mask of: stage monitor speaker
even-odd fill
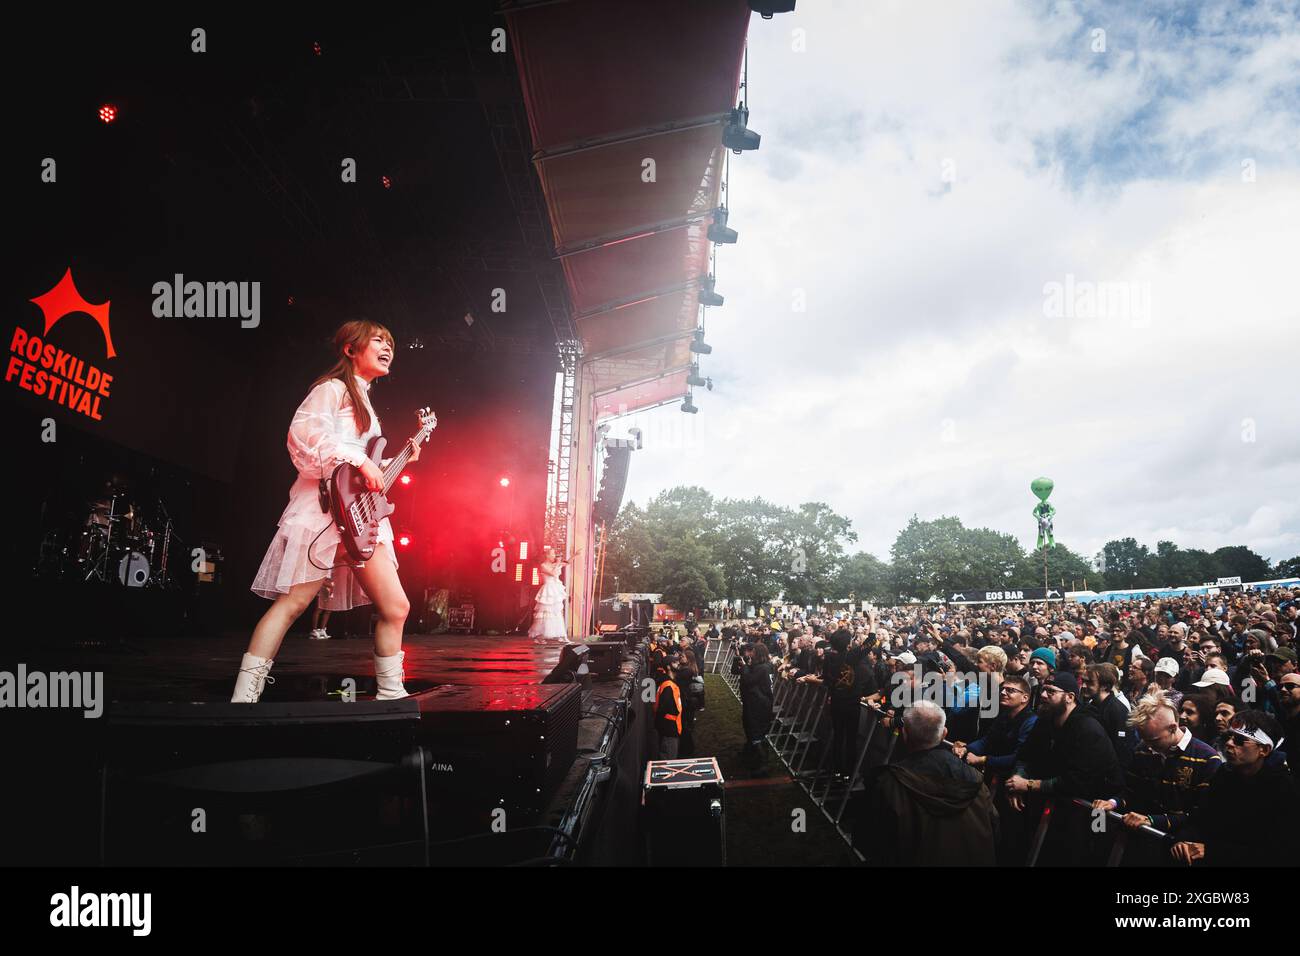
[[[642,792],[648,861],[651,866],[725,866],[725,832],[724,781],[715,757],[696,758],[655,761],[647,763]]]
[[[602,636],[601,640],[587,645],[587,655],[588,667],[593,679],[609,677],[617,675],[628,652],[627,644],[622,640],[612,639],[620,636],[617,631]]]
[[[476,809],[485,817],[499,808],[530,817],[546,809],[577,756],[577,737],[582,695],[577,684],[569,684],[445,685],[419,695],[420,720],[419,741],[428,760],[431,801]]]
[[[421,718],[414,698],[387,702],[307,702],[243,704],[179,703],[114,703],[109,709],[102,779],[101,860],[105,865],[243,865],[326,864],[417,865],[427,861],[424,790],[417,733]]]

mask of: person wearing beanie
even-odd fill
[[[1074,674],[1063,671],[1054,674],[1042,685],[1036,723],[1018,754],[1016,772],[1003,785],[1012,811],[1041,810],[1044,798],[1052,804],[1053,823],[1038,863],[1045,864],[1076,858],[1082,848],[1074,842],[1089,835],[1089,812],[1073,804],[1075,799],[1091,801],[1121,792],[1125,777],[1109,737],[1099,722],[1079,705],[1080,691]],[[1038,812],[1025,813],[1026,820],[1038,823]]]
[[[1056,668],[1057,659],[1055,649],[1040,647],[1031,652],[1029,664],[1029,674],[1031,682],[1031,690],[1030,707],[1036,711],[1043,685],[1051,678]]]

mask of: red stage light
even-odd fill
[[[106,124],[111,123],[117,118],[118,112],[117,107],[111,104],[104,104],[99,109],[98,114],[100,119]]]
[[[502,488],[510,486],[510,479],[508,476],[504,476],[499,479],[499,483]]]
[[[381,183],[385,189],[391,188],[392,182],[388,176],[385,175],[381,177]]]
[[[517,563],[515,573],[515,582],[522,582],[523,576],[523,565]]]
[[[402,474],[399,480],[401,484],[405,485],[409,485],[412,480],[411,476],[408,474]]]
[[[519,559],[523,561],[527,560],[529,547],[527,540],[520,543],[519,555]]]
[[[539,571],[535,566],[532,570],[532,586],[538,586],[540,582],[539,579]]]
[[[401,547],[408,547],[411,542],[411,538],[408,534],[403,534],[398,538],[398,542]]]
[[[321,46],[319,42],[313,42],[313,50],[316,55],[321,55],[322,51]]]

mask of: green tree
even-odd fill
[[[1271,577],[1272,566],[1262,557],[1243,545],[1220,548],[1213,552],[1213,557],[1219,564],[1219,576],[1240,576],[1243,582],[1265,580]]]
[[[966,560],[962,552],[965,541],[965,530],[958,518],[946,516],[922,522],[914,514],[906,527],[899,532],[891,549],[894,589],[901,600],[924,600],[963,587],[962,579],[967,569]]]
[[[836,597],[832,592],[844,555],[843,541],[854,542],[858,538],[851,528],[851,522],[820,501],[800,504],[797,511],[786,513],[786,519],[776,527],[777,535],[786,559],[783,571],[779,578],[785,599],[797,604],[810,604]]]
[[[1300,556],[1296,556],[1291,558],[1279,561],[1274,570],[1274,575],[1278,577],[1293,577],[1300,576]]]
[[[867,601],[884,604],[891,603],[896,597],[894,591],[890,564],[866,552],[859,552],[847,557],[842,563],[834,585],[834,592],[843,599],[852,594],[857,601]]]
[[[1148,585],[1139,583],[1139,575],[1149,555],[1148,549],[1143,545],[1139,545],[1133,537],[1128,537],[1107,542],[1103,548],[1102,555],[1105,589],[1129,589]]]

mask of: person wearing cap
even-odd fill
[[[1154,678],[1156,687],[1171,700],[1176,710],[1181,705],[1182,693],[1174,689],[1174,683],[1179,671],[1178,662],[1172,657],[1161,657],[1155,665]]]
[[[1184,823],[1208,789],[1211,779],[1224,762],[1213,746],[1197,739],[1180,723],[1177,710],[1168,695],[1154,690],[1135,705],[1128,722],[1142,741],[1127,769],[1123,793],[1094,801],[1093,808],[1124,813],[1123,825],[1132,829],[1147,826],[1166,832]]]
[[[1204,796],[1186,824],[1175,832],[1171,855],[1178,861],[1188,865],[1200,862],[1208,866],[1294,866],[1300,847],[1300,828],[1295,824],[1300,807],[1300,790],[1285,762],[1268,759],[1284,743],[1280,724],[1272,716],[1258,711],[1245,711],[1233,717],[1224,747],[1225,768],[1214,775]]]
[[[1108,789],[1113,792],[1122,786],[1123,778],[1114,750],[1099,722],[1078,706],[1080,691],[1074,675],[1069,673],[1055,673],[1044,683],[1037,712],[1038,720],[1020,752],[1015,775],[1007,781],[1008,792],[1019,795],[1038,793],[1066,798],[1090,798],[1102,795]]]
[[[1004,783],[1003,793],[1018,822],[1005,828],[1008,837],[1000,851],[1000,862],[1022,866],[1029,833],[1036,827],[1045,801],[1051,805],[1053,825],[1049,829],[1038,862],[1047,865],[1080,858],[1087,850],[1082,844],[1089,836],[1087,811],[1073,803],[1075,799],[1091,800],[1117,792],[1123,783],[1123,774],[1114,750],[1101,724],[1079,705],[1080,693],[1076,678],[1069,672],[1056,672],[1042,686],[1035,725],[1018,752],[1014,774]],[[1022,812],[1032,806],[1033,813]]]

